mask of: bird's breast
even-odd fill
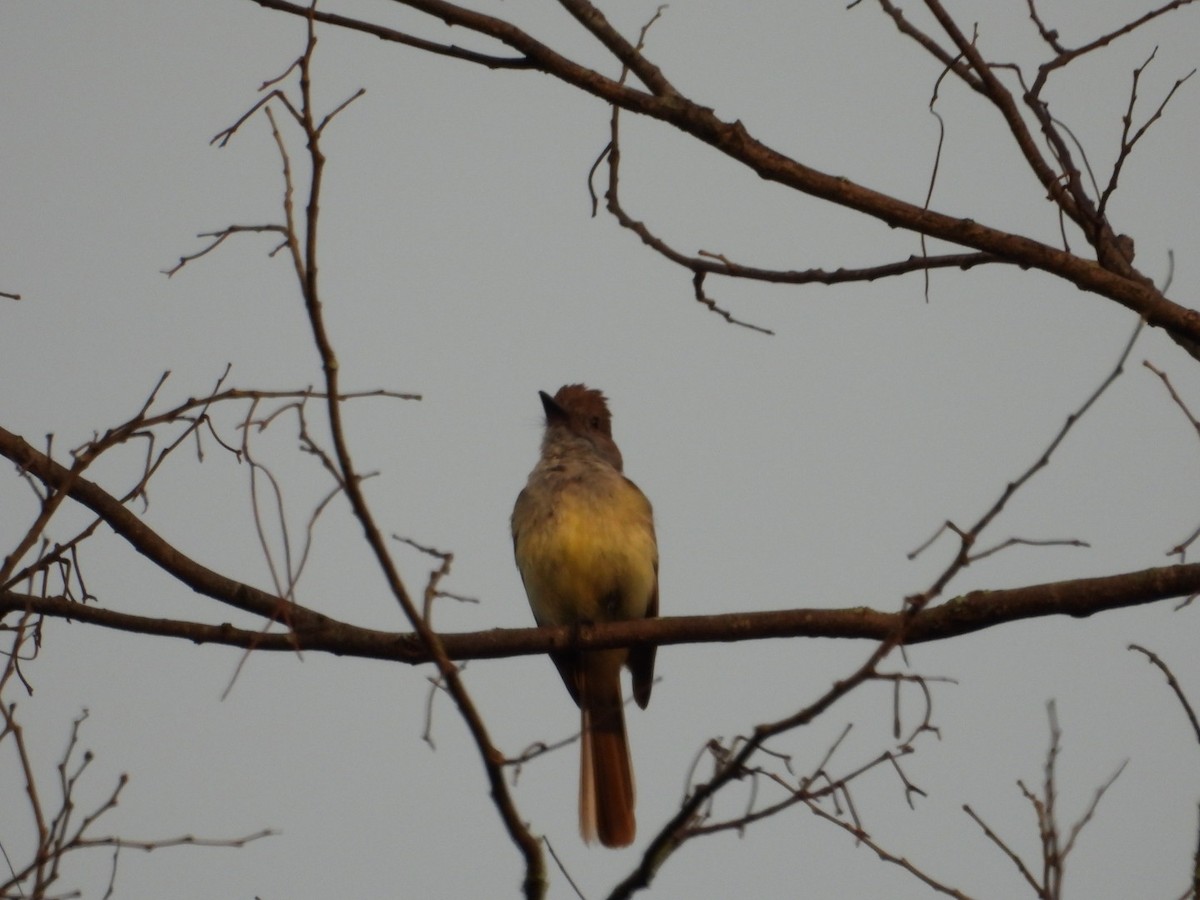
[[[590,490],[578,485],[559,485],[546,503],[533,503],[513,520],[522,519],[516,532],[516,558],[538,623],[544,625],[565,625],[586,622],[600,622],[644,617],[656,586],[657,551],[649,505],[638,489],[622,479],[620,483],[610,482],[608,490]]]

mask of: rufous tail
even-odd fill
[[[589,843],[597,838],[605,847],[623,847],[632,843],[636,833],[634,780],[626,734],[618,667],[605,671],[600,667],[584,666],[581,680],[581,758],[579,806],[580,828],[584,841]]]

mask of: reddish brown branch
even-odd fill
[[[442,44],[414,36],[394,29],[335,13],[313,10],[311,14],[315,20],[327,24],[372,35],[380,39],[410,47],[437,55],[442,55],[466,61],[493,69],[525,69],[534,68],[533,62],[524,56],[502,57],[474,51],[454,45]],[[252,0],[262,7],[309,17],[310,13],[307,8],[278,0]]]
[[[296,190],[288,150],[270,106],[264,106],[284,169],[284,210],[286,225],[286,244],[293,263],[313,341],[320,360],[327,392],[326,411],[333,448],[330,458],[336,467],[336,476],[391,593],[413,629],[416,638],[438,670],[441,682],[455,703],[477,747],[491,788],[491,797],[510,836],[525,860],[524,891],[529,900],[545,896],[546,878],[544,859],[540,846],[519,814],[502,774],[502,755],[495,747],[480,713],[459,677],[459,671],[444,650],[440,638],[414,604],[360,486],[364,476],[355,466],[344,430],[339,386],[340,366],[325,320],[324,306],[319,289],[318,266],[319,219],[326,157],[321,146],[321,129],[345,104],[336,108],[318,124],[314,108],[311,78],[311,67],[316,41],[314,0],[306,11],[307,44],[298,64],[300,104],[287,104],[304,136],[310,170],[302,214],[297,212],[294,196]]]
[[[940,882],[905,858],[889,852],[871,838],[867,832],[823,809],[815,803],[809,802],[808,807],[815,815],[841,828],[853,836],[855,840],[870,849],[883,861],[898,866],[928,886],[935,892],[961,900],[971,900],[970,896],[950,886]]]
[[[700,249],[696,255],[689,255],[677,249],[654,233],[648,225],[630,215],[621,204],[619,196],[619,146],[616,142],[617,131],[615,117],[612,128],[613,141],[604,153],[609,157],[610,177],[606,194],[607,208],[621,226],[635,233],[644,244],[670,261],[690,270],[697,275],[713,274],[777,284],[799,285],[810,284],[831,285],[854,282],[869,282],[884,278],[945,268],[969,269],[985,264],[1010,264],[1011,260],[989,253],[956,253],[931,256],[910,256],[906,259],[860,267],[831,269],[813,268],[798,270],[774,269],[740,263],[722,254]]]
[[[1097,244],[1098,225],[1094,218],[1091,202],[1080,186],[1078,169],[1072,164],[1068,150],[1051,123],[1047,107],[1036,91],[1026,92],[1025,101],[1042,127],[1043,134],[1050,143],[1063,171],[1056,171],[1044,157],[1022,113],[1016,99],[997,75],[997,66],[985,60],[973,37],[969,39],[938,0],[925,0],[927,7],[963,56],[978,79],[978,89],[997,109],[1030,169],[1062,212],[1082,229],[1090,243]]]
[[[570,628],[495,629],[439,635],[447,656],[456,660],[503,658],[570,649],[595,649],[649,643],[663,645],[805,637],[880,641],[894,634],[904,614],[860,607],[847,609],[801,609],[673,617]],[[1016,621],[1059,615],[1083,618],[1114,609],[1144,605],[1200,591],[1200,562],[1111,575],[1034,585],[1013,589],[972,592],[912,615],[904,643],[913,644],[943,640]],[[290,652],[300,649],[418,664],[431,660],[414,634],[385,632],[349,625],[302,607],[288,605],[294,633],[262,633],[256,630],[133,615],[62,598],[0,592],[0,617],[23,610],[50,617],[90,623],[119,630],[180,638],[191,641]],[[275,603],[276,599],[251,587],[237,584],[236,600],[257,594]]]
[[[1141,76],[1156,54],[1156,47],[1144,64],[1134,70],[1127,110],[1122,119],[1122,132],[1119,152],[1111,172],[1109,181],[1100,197],[1097,215],[1103,217],[1113,194],[1116,190],[1121,172],[1134,147],[1161,117],[1167,105],[1182,85],[1197,72],[1194,68],[1186,75],[1176,80],[1171,88],[1155,110],[1139,128],[1131,134],[1134,110],[1138,97],[1138,87]]]
[[[241,610],[270,619],[276,615],[280,599],[268,593],[226,577],[189,558],[149,527],[118,500],[93,482],[80,476],[38,451],[18,436],[0,427],[0,455],[5,457],[55,491],[63,491],[74,500],[98,515],[136,550],[189,588]],[[291,607],[292,622],[295,626],[320,628],[330,621],[326,617],[301,607]]]
[[[1056,614],[1087,616],[1103,610],[1147,603],[1200,591],[1200,566],[1192,564],[1001,591],[979,591],[919,612],[885,613],[865,608],[846,610],[799,610],[706,617],[681,617],[641,622],[616,623],[575,632],[531,629],[440,636],[449,659],[498,657],[566,648],[577,638],[581,647],[618,646],[642,640],[658,643],[743,640],[803,635],[881,640],[896,633],[902,614],[911,616],[904,643],[943,639],[1013,620]],[[92,622],[112,628],[262,649],[309,649],[418,663],[431,659],[412,635],[398,635],[355,628],[298,605],[289,604],[287,621],[295,634],[264,634],[221,626],[133,616],[94,606],[83,606],[68,599],[7,593],[0,602],[0,612],[29,609],[46,615]],[[194,561],[164,539],[100,486],[58,463],[17,436],[0,427],[0,455],[9,459],[29,476],[91,510],[140,553],[192,590],[272,622],[279,616],[281,598],[218,573]]]
[[[524,56],[530,65],[610,104],[662,121],[722,152],[762,177],[806,194],[862,213],[891,227],[899,227],[985,253],[1000,256],[1019,266],[1044,270],[1079,287],[1132,309],[1153,325],[1200,344],[1200,313],[1167,300],[1148,280],[1105,251],[1105,266],[1029,238],[927,209],[805,165],[758,141],[739,121],[725,122],[711,109],[678,94],[660,96],[628,86],[561,55],[510,22],[440,0],[403,0],[403,4],[452,26],[460,26],[510,46]],[[1002,110],[1045,187],[1065,209],[1077,202],[1058,185],[1058,174],[1039,161],[1036,144],[1011,104],[1011,95],[997,82],[989,82],[1002,100]],[[388,29],[369,23],[335,21],[319,11],[314,18],[394,41]],[[280,0],[251,0],[262,6],[307,18],[308,8]],[[961,49],[973,68],[987,65],[964,37]],[[1080,215],[1081,226],[1091,235],[1096,229],[1087,215]],[[1109,245],[1106,236],[1092,236],[1100,251]],[[953,63],[953,53],[945,62]]]
[[[1067,49],[1058,42],[1058,31],[1048,30],[1036,13],[1032,0],[1029,0],[1031,15],[1043,37],[1058,54],[1053,60],[1039,67],[1039,75],[1033,86],[1034,93],[1040,93],[1050,73],[1069,64],[1079,57],[1107,46],[1115,40],[1130,33],[1151,21],[1178,8],[1188,5],[1195,0],[1173,0],[1156,9],[1149,11],[1138,18],[1129,22],[1074,49]]]
[[[1140,652],[1163,673],[1170,687],[1182,706],[1192,728],[1196,739],[1200,744],[1200,720],[1188,699],[1182,687],[1172,671],[1164,661],[1153,652],[1138,644],[1130,644],[1127,649]]]
[[[678,92],[658,67],[645,58],[641,44],[634,46],[613,28],[601,11],[586,0],[559,0],[560,4],[603,44],[622,65],[624,69],[632,72],[655,95],[666,97],[678,97]],[[658,18],[662,7],[651,22]],[[646,35],[643,28],[642,39]]]
[[[1014,864],[1038,897],[1044,900],[1059,900],[1063,895],[1062,888],[1066,862],[1080,833],[1092,820],[1103,797],[1123,772],[1126,763],[1122,763],[1110,778],[1097,789],[1085,811],[1064,836],[1057,817],[1058,790],[1056,768],[1061,749],[1061,731],[1058,725],[1054,700],[1047,704],[1050,726],[1051,741],[1046,756],[1041,795],[1037,794],[1022,781],[1017,782],[1019,788],[1034,810],[1041,847],[1041,880],[1034,873],[1032,863],[1028,863],[976,813],[966,804],[962,808],[980,827],[984,833]]]

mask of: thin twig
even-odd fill
[[[971,527],[964,530],[947,521],[935,536],[910,553],[911,559],[932,543],[940,533],[947,529],[955,531],[959,537],[959,549],[954,558],[926,591],[909,599],[912,604],[921,607],[940,595],[948,583],[971,562],[970,551],[978,537],[1003,510],[1015,494],[1039,471],[1048,465],[1052,456],[1071,430],[1124,371],[1124,366],[1145,323],[1139,319],[1115,366],[1092,393],[1067,419],[1038,459],[1017,478],[1007,484],[997,499]]]
[[[1200,743],[1200,720],[1187,698],[1181,686],[1173,673],[1163,660],[1151,651],[1138,644],[1129,644],[1128,649],[1142,653],[1154,665],[1162,671],[1168,683],[1184,710],[1192,727],[1198,743]]]

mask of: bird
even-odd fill
[[[562,386],[553,396],[539,392],[546,419],[540,455],[514,505],[511,522],[515,558],[535,620],[541,626],[571,626],[657,617],[659,602],[658,552],[651,504],[639,488],[623,474],[623,457],[612,437],[610,412],[604,394],[579,383]],[[583,841],[613,848],[631,845],[636,835],[634,776],[626,732],[620,673],[622,666],[630,668],[634,700],[644,709],[651,694],[656,648],[652,645],[599,650],[554,652],[550,655],[581,715],[579,826]]]

